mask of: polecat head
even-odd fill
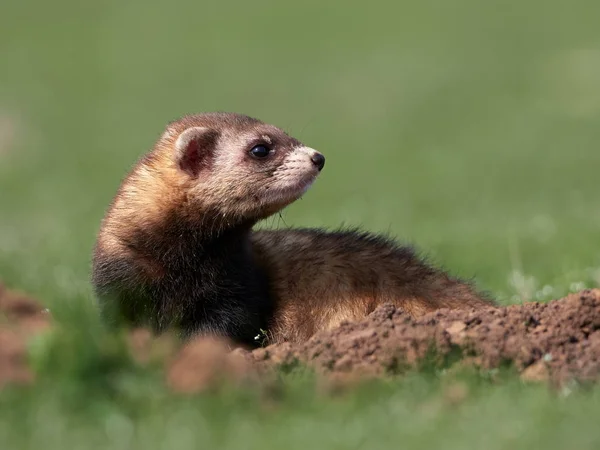
[[[306,146],[277,127],[243,115],[228,113],[208,113],[185,117],[169,124],[152,151],[134,172],[134,184],[144,180],[153,183],[160,177],[161,190],[170,189],[181,193],[183,197],[179,198],[188,214],[199,214],[198,220],[205,220],[209,216],[229,225],[256,221],[268,217],[302,196],[315,180],[325,163],[324,155]],[[137,192],[144,191],[146,195],[152,188],[148,186],[142,189],[138,186]]]

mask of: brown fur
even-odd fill
[[[344,321],[353,321],[363,318],[381,304],[391,303],[402,308],[413,317],[441,308],[457,309],[491,306],[491,302],[483,295],[477,293],[469,283],[452,277],[443,271],[433,268],[417,256],[411,248],[399,246],[392,241],[381,236],[355,231],[326,232],[313,229],[288,230],[255,232],[252,237],[255,251],[271,277],[271,282],[278,302],[270,332],[271,342],[292,341],[297,342],[306,340],[317,331],[334,328]]]
[[[440,308],[468,308],[491,304],[468,284],[426,264],[409,249],[382,237],[355,231],[326,232],[314,229],[301,230],[251,231],[256,222],[273,214],[300,197],[316,177],[314,151],[274,126],[238,114],[212,113],[185,117],[170,124],[158,140],[153,150],[143,157],[124,180],[102,222],[94,254],[93,283],[103,304],[115,303],[120,314],[133,323],[151,323],[158,331],[174,325],[184,329],[184,334],[208,333],[225,335],[247,344],[260,329],[266,328],[273,341],[303,341],[318,331],[333,328],[343,321],[361,319],[381,303],[392,302],[415,316]],[[258,141],[275,150],[265,162],[255,162],[247,153]]]
[[[249,239],[252,226],[300,197],[315,179],[324,161],[324,157],[276,127],[246,116],[224,113],[209,113],[185,117],[170,124],[150,152],[139,161],[122,183],[101,224],[94,252],[92,281],[103,312],[110,320],[149,325],[159,331],[172,327],[180,329],[183,335],[200,334],[219,334],[246,344],[252,344],[254,336],[267,327],[275,305],[268,284],[268,275],[256,264]],[[270,150],[265,158],[256,157],[251,150],[258,145]]]

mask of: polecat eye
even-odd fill
[[[256,145],[250,150],[250,154],[255,157],[258,158],[263,158],[267,157],[270,153],[270,151],[266,146],[262,145]]]

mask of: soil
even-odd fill
[[[298,345],[280,344],[253,351],[252,358],[260,364],[294,364],[299,361],[313,367],[320,373],[378,376],[398,373],[405,369],[428,363],[447,365],[457,359],[462,363],[473,364],[483,369],[493,369],[508,364],[513,365],[525,380],[548,380],[561,383],[574,379],[581,381],[594,381],[600,377],[600,288],[572,294],[562,299],[543,304],[533,303],[481,310],[463,311],[440,310],[417,319],[390,305],[381,306],[361,322],[342,324],[339,328],[313,336],[308,342]]]
[[[300,364],[313,368],[328,379],[357,379],[395,375],[409,369],[428,364],[446,366],[469,364],[487,370],[509,364],[518,370],[522,379],[562,384],[570,380],[595,381],[600,378],[600,289],[579,292],[544,304],[536,303],[467,311],[440,310],[417,319],[390,305],[383,305],[362,321],[344,324],[333,330],[319,333],[306,342],[298,345],[284,343],[248,351],[240,348],[234,349],[227,342],[210,338],[198,338],[180,346],[167,335],[155,338],[146,330],[140,329],[130,332],[130,347],[135,358],[143,364],[151,360],[165,361],[166,369],[166,382],[171,389],[184,393],[196,392],[232,381],[238,383],[268,379],[274,368],[291,367]],[[28,383],[34,379],[26,364],[26,339],[50,325],[50,316],[37,302],[22,294],[7,290],[0,283],[0,387],[9,382]]]
[[[27,339],[33,335],[47,328],[50,324],[50,318],[48,312],[39,303],[22,293],[9,290],[0,282],[0,388],[9,383],[25,384],[34,381],[34,376],[27,365]]]

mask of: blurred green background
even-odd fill
[[[600,7],[598,2],[487,1],[272,2],[112,1],[87,2],[5,1],[0,16],[0,277],[10,284],[31,291],[49,302],[91,298],[88,280],[90,253],[100,219],[126,170],[150,147],[168,121],[188,113],[215,110],[242,112],[276,124],[327,155],[327,166],[317,184],[282,216],[287,225],[335,227],[344,224],[387,233],[417,245],[423,252],[452,271],[471,278],[505,302],[554,297],[573,287],[598,284],[600,256],[596,246],[600,217],[598,182],[600,127]],[[278,217],[265,225],[284,226]]]
[[[600,223],[599,177],[600,157],[600,1],[456,0],[340,2],[255,0],[250,2],[150,1],[4,0],[0,6],[0,280],[39,297],[56,311],[92,301],[89,277],[91,251],[100,220],[127,169],[152,145],[168,121],[189,113],[216,110],[243,112],[279,126],[327,156],[326,168],[306,196],[264,226],[359,226],[410,242],[454,273],[470,277],[504,303],[556,298],[570,291],[600,285],[600,253],[597,246]],[[425,375],[330,402],[293,381],[274,413],[264,412],[260,402],[243,396],[174,400],[112,353],[89,328],[64,341],[65,353],[56,359],[56,376],[33,392],[0,395],[0,440],[2,448],[308,448],[386,448],[404,442],[415,448],[597,448],[598,389],[578,394],[571,387],[557,397],[540,387],[525,387],[515,378],[499,387],[481,380],[469,381],[470,396],[460,410],[443,404],[444,382]],[[65,399],[81,400],[87,419],[65,405]]]

